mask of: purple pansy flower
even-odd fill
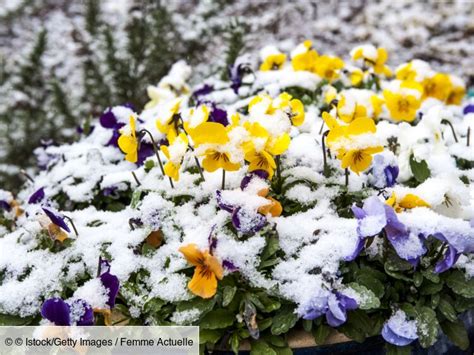
[[[441,273],[448,270],[449,269],[454,266],[454,265],[457,261],[461,253],[458,252],[456,248],[449,244],[447,240],[443,234],[441,233],[436,233],[432,236],[437,239],[442,241],[448,244],[448,248],[442,260],[438,261],[434,268],[435,273]]]
[[[358,305],[356,300],[337,291],[332,293],[331,293],[326,297],[317,297],[313,299],[310,307],[308,307],[303,315],[303,319],[309,320],[313,320],[323,315],[325,315],[328,324],[333,327],[337,327],[343,324],[347,321],[347,311],[357,309]]]
[[[262,215],[256,212],[250,211],[241,207],[237,207],[232,213],[232,222],[234,227],[240,232],[246,234],[253,234],[261,230],[267,223],[267,219]]]
[[[100,273],[99,277],[103,285],[108,291],[108,296],[107,305],[112,309],[115,305],[116,299],[120,286],[120,282],[118,278],[110,273],[110,264],[108,260],[100,258],[99,264],[100,266]]]
[[[237,268],[232,261],[226,259],[224,260],[223,260],[222,264],[224,268],[231,272],[234,272],[238,270],[238,266]]]
[[[369,183],[377,188],[381,189],[394,186],[394,185],[399,174],[399,168],[396,164],[396,160],[393,154],[389,152],[374,155],[372,167],[369,173]]]
[[[241,85],[242,85],[242,81],[244,76],[252,71],[249,63],[242,61],[242,59],[238,57],[236,61],[233,66],[229,66],[228,71],[229,76],[231,83],[231,87],[236,95],[237,93],[238,95],[238,91]]]
[[[417,332],[416,321],[412,320],[407,320],[406,315],[402,310],[398,310],[395,314],[393,314],[390,318],[384,325],[382,331],[382,336],[387,342],[397,346],[405,346],[411,343],[418,338]]]
[[[415,266],[418,264],[420,257],[426,253],[426,249],[423,243],[423,238],[410,233],[404,224],[399,221],[393,208],[383,203],[378,197],[372,196],[364,201],[363,209],[353,205],[352,210],[355,216],[358,220],[358,225],[357,229],[359,240],[353,253],[345,258],[346,262],[354,259],[362,249],[361,243],[365,238],[378,235],[384,229],[387,238],[394,248],[396,252],[401,258],[406,260]]]
[[[36,204],[40,202],[44,199],[45,195],[44,189],[45,188],[41,187],[32,194],[29,198],[28,203],[31,204]]]
[[[48,216],[52,223],[70,233],[71,231],[67,224],[66,224],[64,220],[65,218],[57,211],[56,211],[49,207],[42,207],[43,210],[47,216]]]
[[[384,168],[384,172],[386,180],[386,187],[391,187],[395,185],[397,177],[398,177],[399,173],[399,168],[400,167],[396,166],[389,165]]]
[[[7,212],[11,210],[11,206],[10,205],[7,201],[3,200],[0,200],[0,209],[3,209],[7,211]]]
[[[264,180],[266,180],[267,179],[269,175],[267,171],[263,170],[254,170],[245,176],[242,180],[240,186],[240,187],[243,191],[255,177],[258,177]]]
[[[205,84],[202,87],[194,91],[192,95],[193,96],[195,97],[204,96],[214,91],[214,89],[213,85]]]
[[[145,142],[141,142],[138,151],[137,160],[136,164],[139,166],[143,165],[143,164],[147,158],[153,155],[154,153],[153,145],[150,143]]]
[[[474,113],[474,104],[471,103],[471,104],[466,105],[463,110],[463,114],[466,115],[470,113]]]
[[[223,125],[224,126],[228,126],[229,124],[227,112],[224,110],[219,108],[214,104],[213,103],[213,108],[209,116],[209,121],[219,123]]]
[[[42,306],[41,311],[41,316],[58,326],[68,326],[75,324],[82,326],[93,325],[94,319],[92,307],[85,301],[80,299],[76,300],[71,304],[66,303],[62,298],[52,298],[45,301]]]

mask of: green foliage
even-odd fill
[[[229,80],[228,68],[233,65],[236,60],[243,50],[245,46],[245,40],[244,42],[246,27],[240,22],[236,20],[230,22],[228,26],[224,29],[225,35],[225,39],[227,42],[227,49],[225,55],[225,66],[222,72],[222,80]]]
[[[416,161],[413,155],[411,155],[410,158],[410,167],[413,174],[413,175],[419,184],[423,182],[430,177],[431,173],[429,168],[425,160],[421,160],[420,162]]]

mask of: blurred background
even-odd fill
[[[131,102],[139,113],[147,101],[146,86],[159,82],[176,60],[185,59],[194,69],[191,84],[198,85],[205,77],[216,76],[226,79],[226,68],[239,56],[249,52],[257,59],[259,49],[268,44],[274,44],[287,51],[304,39],[311,39],[319,52],[335,54],[347,59],[349,51],[356,44],[369,43],[387,48],[389,52],[389,64],[396,65],[413,58],[428,60],[434,69],[460,75],[471,88],[474,82],[474,1],[416,3],[411,1],[329,1],[319,2],[306,0],[290,1],[223,0],[207,1],[178,0],[164,1],[110,0],[0,0],[0,188],[17,190],[23,181],[19,170],[35,167],[34,149],[42,144],[59,144],[76,139],[80,132],[79,127],[109,106]]]

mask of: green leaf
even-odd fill
[[[430,308],[426,307],[417,307],[416,310],[417,332],[419,339],[420,345],[424,348],[428,348],[436,342],[438,333],[438,329],[439,325],[436,317],[436,313]]]
[[[315,341],[318,345],[322,345],[326,343],[325,342],[327,338],[331,332],[331,328],[328,326],[322,324],[315,329],[314,329],[312,334],[313,334]]]
[[[449,301],[444,297],[439,300],[438,307],[438,309],[448,320],[452,322],[456,322],[457,320],[457,314],[452,304],[453,303]]]
[[[262,340],[258,340],[251,343],[251,349],[250,354],[253,355],[277,355],[276,351],[271,348],[269,344]]]
[[[202,344],[208,343],[215,344],[222,336],[224,334],[223,331],[219,330],[201,329],[199,333],[199,343]]]
[[[263,305],[263,311],[269,313],[279,309],[281,307],[281,303],[277,300],[268,296],[265,292],[261,292],[257,294],[258,298],[260,301],[261,305]]]
[[[374,293],[370,290],[364,286],[357,283],[350,283],[348,286],[354,290],[359,296],[358,300],[359,306],[360,309],[365,310],[372,309],[380,307],[380,301]]]
[[[293,328],[296,323],[298,319],[298,315],[294,312],[294,308],[290,306],[285,306],[274,316],[271,328],[271,333],[274,335],[278,335],[283,334],[287,332],[292,328]]]
[[[465,328],[463,323],[459,320],[454,322],[446,321],[440,324],[443,331],[450,340],[458,347],[463,350],[467,350],[470,344],[468,334]]]
[[[383,296],[385,292],[385,285],[378,279],[373,277],[373,275],[369,273],[365,274],[361,274],[356,276],[356,280],[359,285],[363,285],[364,286],[371,291],[379,298],[383,297]],[[362,270],[367,270],[370,268],[365,268]]]
[[[234,353],[234,354],[238,354],[240,343],[240,338],[237,332],[234,332],[229,340],[231,348]]]
[[[209,312],[203,317],[199,323],[200,329],[221,329],[230,326],[234,323],[235,319],[234,314],[224,309],[218,309]]]
[[[442,289],[443,287],[443,283],[434,283],[428,280],[424,280],[422,285],[420,288],[420,294],[423,295],[430,295],[439,293]]]
[[[386,355],[411,355],[412,351],[411,346],[406,346],[402,347],[393,345],[388,343],[386,343]]]
[[[135,209],[138,205],[139,201],[140,203],[140,198],[142,194],[142,190],[135,190],[132,195],[131,201],[130,204],[131,208]]]
[[[287,342],[281,337],[273,335],[270,336],[265,339],[270,342],[273,345],[277,347],[285,347],[287,346]]]
[[[307,332],[311,332],[312,328],[313,322],[312,320],[303,320],[302,322],[304,330]]]
[[[425,160],[417,161],[414,158],[414,157],[413,153],[410,157],[410,167],[414,177],[420,183],[424,182],[424,181],[430,177],[431,173]]]
[[[176,307],[176,311],[179,312],[187,311],[195,309],[199,310],[202,315],[203,315],[212,310],[215,304],[215,298],[211,299],[204,299],[197,297],[191,300],[179,302]]]
[[[227,307],[232,301],[236,293],[237,289],[237,287],[233,286],[225,286],[223,290],[223,298],[222,305],[223,307]]]
[[[448,287],[452,289],[455,293],[460,295],[466,298],[474,298],[474,279],[467,280],[463,272],[458,270],[453,270],[451,274],[447,276],[446,281]]]
[[[23,318],[18,316],[6,314],[0,314],[0,326],[18,326],[27,325],[32,323],[34,319],[34,317],[27,317]]]
[[[277,355],[293,355],[293,351],[288,346],[286,347],[273,347],[274,351],[276,351]]]

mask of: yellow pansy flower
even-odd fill
[[[380,115],[382,111],[383,107],[383,105],[385,102],[382,98],[377,95],[373,94],[375,95],[371,95],[370,100],[372,107],[373,112],[372,113],[372,118],[377,119]]]
[[[310,40],[306,40],[295,49],[292,53],[292,61],[291,59],[292,66],[295,71],[314,71],[314,68],[318,55],[317,51],[312,48],[312,43]]]
[[[383,146],[369,144],[366,136],[376,132],[376,127],[374,121],[367,117],[360,117],[354,120],[348,126],[342,126],[338,124],[336,119],[326,112],[323,112],[323,118],[330,129],[327,139],[327,143],[330,149],[336,152],[338,160],[341,160],[341,167],[349,169],[358,174],[370,167],[372,160],[372,155],[379,152],[383,151]],[[364,141],[360,140],[364,135]]]
[[[347,123],[351,122],[355,119],[361,117],[367,117],[367,111],[365,107],[357,103],[356,99],[347,100],[346,95],[341,93],[337,106],[337,113],[339,118],[343,121]]]
[[[357,68],[350,72],[349,76],[351,83],[352,86],[359,86],[362,82],[364,78],[364,73],[361,69]]]
[[[464,85],[453,85],[446,101],[447,104],[452,105],[459,105],[461,104],[463,99],[466,94],[466,89]]]
[[[223,145],[229,141],[226,128],[222,124],[215,122],[204,122],[192,130],[190,134],[196,147],[202,144],[216,144]]]
[[[236,163],[232,163],[230,159],[230,154],[226,152],[222,152],[216,149],[209,149],[204,152],[205,157],[202,163],[204,169],[209,172],[213,172],[221,168],[227,171],[236,171],[240,169],[240,164]]]
[[[160,111],[160,115],[156,121],[156,126],[158,130],[162,133],[167,135],[171,133],[172,135],[177,136],[177,122],[175,122],[175,115],[179,112],[181,101],[181,99],[176,99],[169,102],[164,106],[162,111]]]
[[[432,97],[437,99],[441,101],[446,101],[452,89],[451,81],[448,75],[443,73],[437,73],[433,76],[425,79],[422,83],[424,90],[422,100],[428,97]]]
[[[401,65],[396,71],[396,79],[403,81],[415,81],[415,80],[417,76],[417,72],[414,67],[412,62],[411,62]]]
[[[199,125],[205,122],[207,122],[210,114],[210,110],[208,106],[204,104],[202,104],[198,106],[198,107],[190,109],[188,118],[183,124],[185,131],[189,134]]]
[[[373,67],[375,74],[382,74],[388,77],[392,75],[392,72],[389,67],[385,64],[388,58],[388,55],[386,49],[382,47],[376,48],[372,45],[363,45],[355,48],[351,53],[352,59],[355,61],[362,59],[366,65]]]
[[[319,57],[318,58],[314,68],[314,72],[322,78],[327,80],[331,82],[339,77],[339,71],[344,67],[344,63],[341,58],[334,56],[324,55]]]
[[[202,251],[194,244],[189,244],[180,248],[179,249],[189,263],[195,266],[194,274],[191,280],[188,284],[188,287],[191,292],[196,295],[203,298],[210,298],[214,296],[217,290],[218,280],[222,280],[223,276],[223,269],[217,258],[210,254],[208,250]]]
[[[285,92],[283,92],[274,100],[272,106],[286,111],[291,121],[294,126],[300,126],[304,121],[305,115],[304,106],[302,102],[298,99],[293,99],[291,95]]]
[[[386,200],[386,204],[393,207],[396,212],[399,213],[406,209],[412,209],[416,207],[430,207],[430,205],[425,201],[418,196],[410,193],[405,195],[399,202],[396,195],[393,191],[390,198]]]
[[[289,135],[285,133],[277,137],[271,137],[267,130],[258,123],[251,124],[247,123],[245,126],[251,137],[249,141],[244,145],[245,155],[245,160],[249,162],[249,171],[259,170],[263,170],[267,171],[269,175],[269,179],[271,179],[274,173],[276,166],[273,156],[280,155],[284,153],[287,150],[291,140]]]
[[[392,118],[397,121],[403,121],[412,122],[416,117],[416,113],[421,104],[421,96],[423,92],[423,89],[421,85],[415,82],[405,82],[407,81],[401,83],[399,92],[393,92],[387,89],[383,91],[385,102]]]
[[[249,103],[248,108],[249,113],[264,114],[273,115],[278,108],[273,105],[273,101],[272,97],[265,93],[262,93],[252,98]]]
[[[285,62],[287,57],[286,54],[282,53],[276,53],[278,54],[273,54],[266,56],[260,67],[260,71],[280,70]]]
[[[187,151],[188,147],[188,139],[186,135],[182,131],[177,137],[173,137],[170,141],[170,145],[168,146],[162,145],[160,148],[163,153],[164,153],[168,160],[164,166],[164,170],[165,174],[177,182],[179,179],[179,173],[183,157]]]
[[[126,160],[133,163],[137,162],[138,158],[138,140],[136,136],[136,120],[134,115],[131,115],[129,119],[129,126],[122,128],[120,132],[120,136],[118,139],[118,145],[121,150],[126,154],[125,157]]]
[[[330,104],[331,102],[337,98],[337,89],[333,86],[332,85],[328,85],[324,93],[324,101],[326,104]]]
[[[281,214],[283,210],[281,203],[275,199],[267,196],[269,192],[269,188],[264,188],[266,189],[261,189],[258,193],[258,195],[267,199],[268,203],[258,208],[258,212],[264,215],[270,214],[274,217],[279,217]]]

